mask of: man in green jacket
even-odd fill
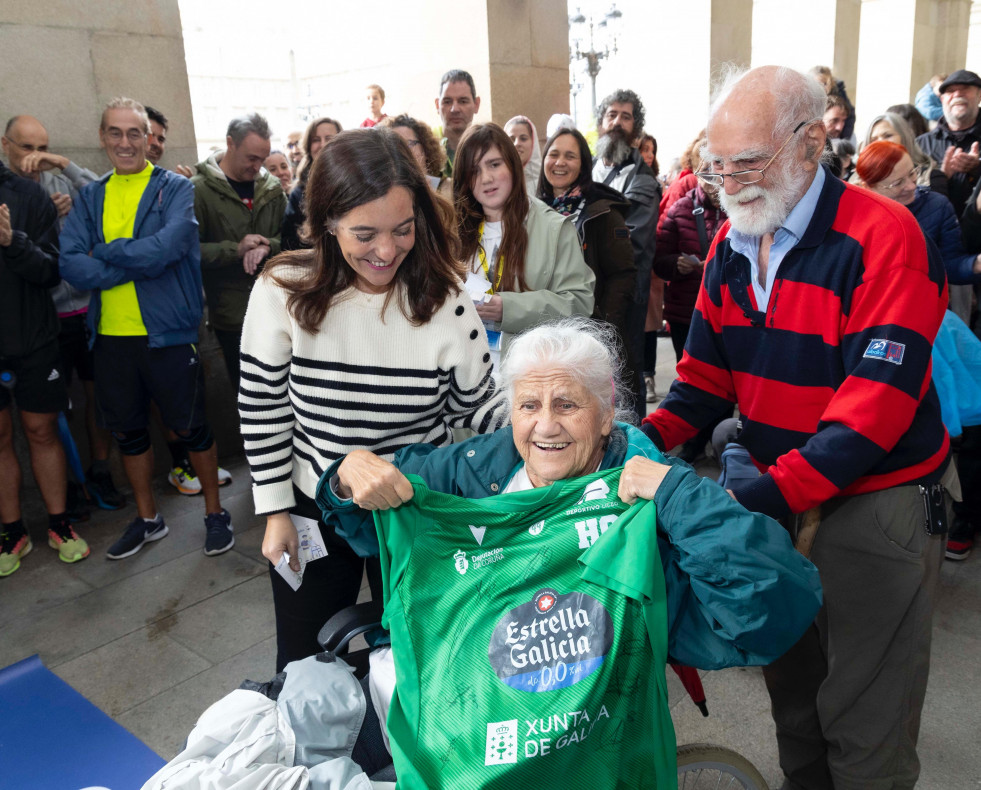
[[[269,154],[271,133],[267,121],[257,113],[232,119],[228,127],[226,152],[217,152],[198,164],[192,182],[195,188],[195,212],[199,227],[202,272],[210,323],[222,348],[228,373],[236,392],[239,384],[239,350],[243,322],[254,279],[265,259],[280,253],[280,229],[287,201],[278,180],[262,167]]]

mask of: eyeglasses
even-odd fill
[[[885,183],[879,183],[878,188],[891,191],[897,190],[903,187],[907,181],[912,181],[915,185],[926,171],[926,165],[915,166],[906,176],[887,184]]]
[[[134,144],[139,142],[142,139],[146,138],[147,134],[133,127],[125,132],[117,128],[113,127],[104,132],[106,138],[113,143],[120,143],[125,136],[127,141]]]
[[[29,144],[22,144],[8,137],[4,138],[12,144],[26,153],[39,152],[48,152],[48,145],[36,146]]]
[[[800,129],[815,121],[801,121],[794,129],[785,142],[762,168],[738,171],[731,173],[716,173],[704,172],[696,173],[697,178],[701,180],[704,184],[720,188],[724,187],[724,179],[727,177],[742,185],[749,185],[757,183],[763,180],[766,171]]]

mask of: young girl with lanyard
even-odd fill
[[[559,214],[527,193],[521,161],[512,141],[499,125],[490,123],[471,126],[459,143],[454,162],[453,188],[463,259],[469,266],[467,288],[486,329],[496,370],[511,336],[549,320],[574,315],[590,316],[593,309],[594,273],[586,266],[574,227]]]

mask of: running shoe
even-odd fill
[[[188,496],[193,496],[201,493],[201,484],[190,467],[177,466],[172,468],[168,476],[168,482],[178,490],[182,494]]]
[[[947,560],[959,561],[967,559],[971,552],[973,547],[973,539],[969,538],[965,540],[958,540],[948,539],[945,551],[945,556]]]
[[[20,559],[30,552],[33,547],[30,538],[25,529],[22,527],[10,532],[0,532],[0,577],[10,576],[20,567]]]
[[[223,487],[231,484],[233,480],[231,473],[224,469],[219,466],[218,469],[218,483],[220,487]]]
[[[209,514],[205,516],[206,540],[204,554],[208,556],[215,556],[230,550],[234,545],[234,539],[230,513],[223,508],[220,513]]]
[[[87,474],[87,489],[91,498],[98,507],[105,510],[117,510],[123,507],[126,502],[125,496],[117,490],[114,484],[110,472],[97,473],[90,469]]]
[[[67,563],[72,563],[80,561],[89,555],[90,549],[86,541],[76,534],[70,521],[66,518],[63,520],[49,525],[48,534],[48,545],[58,551],[60,560]]]
[[[107,551],[107,558],[116,560],[131,556],[139,551],[145,543],[159,540],[165,537],[169,531],[161,515],[157,514],[154,520],[147,520],[137,516],[127,527],[124,533]]]

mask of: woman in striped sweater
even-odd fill
[[[419,442],[440,446],[451,442],[454,426],[491,432],[507,421],[507,409],[494,386],[486,336],[473,304],[462,288],[455,235],[445,222],[450,209],[432,192],[402,138],[387,130],[356,130],[339,134],[324,147],[307,181],[307,232],[312,249],[285,253],[270,262],[252,291],[242,339],[242,380],[239,396],[241,427],[252,475],[256,513],[268,517],[262,551],[274,566],[287,551],[292,569],[297,570],[297,531],[290,515],[319,520],[319,512],[312,500],[318,480],[332,461],[358,448],[390,460],[398,449]],[[365,565],[331,523],[318,522],[329,554],[305,567],[302,586],[295,593],[276,572],[271,572],[277,623],[277,668],[317,651],[316,632],[336,610],[356,602]],[[376,560],[368,566],[369,581],[377,580]]]

